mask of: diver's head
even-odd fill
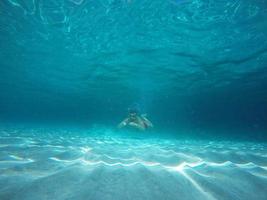
[[[129,108],[128,111],[128,115],[130,119],[135,119],[136,118],[138,114],[138,110],[133,108]]]
[[[140,112],[140,109],[138,104],[136,103],[132,105],[128,108],[128,116],[130,119],[131,120],[135,120],[138,116]]]
[[[129,107],[128,108],[128,112],[129,114],[132,113],[138,114],[140,112],[140,108],[138,104],[136,103],[134,104]]]
[[[128,113],[131,114],[138,114],[139,112],[140,111],[136,108],[128,108]]]
[[[133,112],[132,112],[130,113],[129,114],[129,118],[133,119],[137,117],[137,113]]]

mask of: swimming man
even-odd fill
[[[127,126],[137,128],[135,129],[141,130],[143,131],[153,127],[153,124],[147,119],[145,114],[139,115],[138,116],[138,111],[135,109],[129,109],[129,112],[128,117],[123,120],[118,126],[118,128],[122,128]]]

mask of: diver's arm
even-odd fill
[[[128,124],[129,119],[127,118],[125,119],[119,124],[118,123],[118,128],[122,128]]]
[[[146,114],[141,115],[142,118],[146,123],[149,127],[153,127],[153,125],[151,121],[146,118]]]
[[[144,127],[134,122],[130,122],[129,125],[140,130],[144,131],[146,129]]]
[[[148,126],[153,128],[154,126],[150,120],[146,119],[145,120],[148,125]]]

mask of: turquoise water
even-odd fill
[[[0,6],[0,199],[157,199],[250,199],[264,200],[267,195],[266,187],[267,167],[266,147],[267,135],[267,6],[266,0],[95,0],[1,0]],[[127,128],[119,130],[116,126],[127,116],[128,108],[137,103],[141,113],[145,113],[154,125],[153,129],[143,132]]]

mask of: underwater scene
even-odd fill
[[[267,0],[0,0],[0,200],[182,200],[267,200]]]

